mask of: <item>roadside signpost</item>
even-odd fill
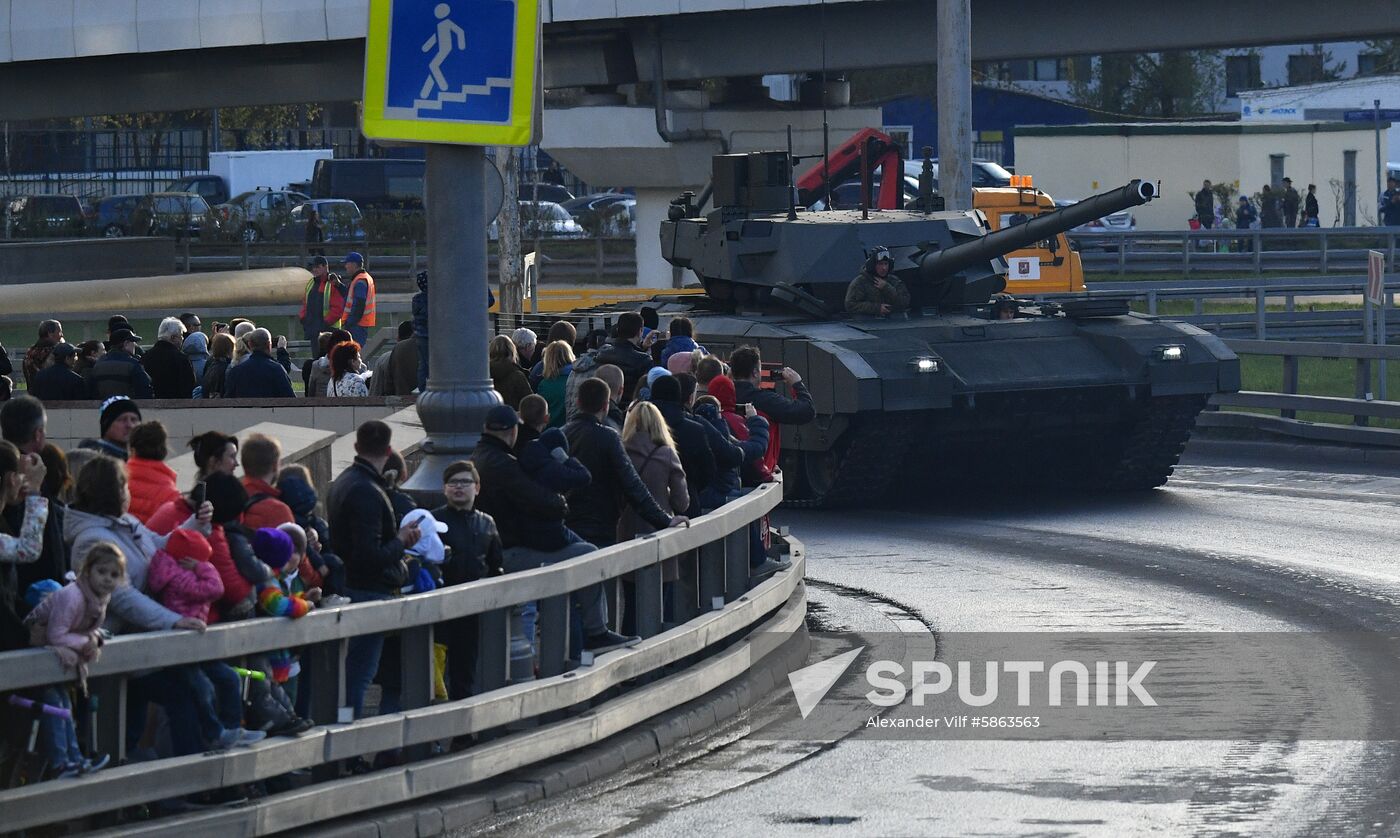
[[[486,412],[501,401],[491,384],[487,362],[487,229],[490,221],[485,198],[485,146],[526,146],[537,140],[540,120],[540,0],[370,0],[361,127],[365,136],[384,141],[424,144],[426,155],[425,197],[430,273],[428,288],[429,330],[429,380],[416,406],[428,438],[423,442],[424,459],[405,488],[425,500],[440,495],[440,476],[446,464],[469,455],[478,441]]]

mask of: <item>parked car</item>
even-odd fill
[[[259,189],[241,193],[215,209],[219,215],[222,228],[232,234],[236,233],[246,242],[257,242],[275,233],[287,220],[293,209],[309,200],[308,196],[302,193],[283,190]]]
[[[520,183],[518,196],[521,201],[540,201],[561,204],[576,197],[563,186],[541,182]]]
[[[131,222],[133,214],[143,197],[137,195],[120,195],[103,198],[95,207],[95,213],[89,223],[90,229],[94,235],[113,238],[131,235]]]
[[[221,231],[217,217],[203,197],[192,193],[153,193],[144,197],[132,215],[131,228],[134,235],[157,236],[169,236],[177,239],[190,238],[217,237]]]
[[[615,192],[600,192],[574,198],[558,203],[577,220],[584,213],[597,210],[610,204],[629,199],[634,197],[625,193]]]
[[[178,192],[198,194],[205,199],[208,204],[215,205],[229,201],[229,187],[222,177],[215,175],[191,175],[180,179],[172,183],[166,191],[174,193]]]
[[[520,212],[523,238],[576,238],[586,235],[584,230],[559,203],[544,201],[524,201],[520,202]]]
[[[4,204],[5,216],[0,228],[8,228],[11,236],[17,238],[52,238],[82,236],[87,228],[80,200],[74,195],[24,195],[12,197]]]
[[[305,242],[306,213],[313,208],[318,214],[324,227],[326,241],[363,241],[366,237],[362,215],[357,205],[352,201],[341,199],[311,199],[293,208],[285,221],[278,227],[275,237],[278,242]]]

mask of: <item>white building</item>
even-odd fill
[[[1375,102],[1379,100],[1381,109],[1400,110],[1400,75],[1385,75],[1282,88],[1244,91],[1240,95],[1240,110],[1242,122],[1314,121],[1345,121],[1349,112],[1355,116],[1359,110],[1371,114]],[[1391,131],[1384,157],[1394,165],[1400,164],[1400,131]],[[1373,123],[1359,120],[1357,127],[1365,128]]]
[[[1249,123],[1239,122],[1190,122],[1186,123],[1140,123],[1018,127],[1015,141],[1018,172],[1032,174],[1036,184],[1057,198],[1077,199],[1121,185],[1136,177],[1160,181],[1162,197],[1133,210],[1138,230],[1184,230],[1195,211],[1192,197],[1205,180],[1233,185],[1239,194],[1253,197],[1267,184],[1277,187],[1286,175],[1302,193],[1309,184],[1316,184],[1321,226],[1376,224],[1377,206],[1373,183],[1377,165],[1371,127],[1332,122]]]

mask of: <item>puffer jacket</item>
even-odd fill
[[[667,366],[671,356],[680,353],[690,353],[697,349],[701,349],[705,354],[709,354],[705,348],[690,337],[677,335],[670,338],[661,351],[660,360],[660,366]]]
[[[99,542],[111,542],[121,550],[126,560],[127,581],[113,592],[109,609],[108,628],[115,633],[171,629],[182,616],[152,599],[147,592],[147,576],[150,562],[156,552],[165,546],[167,536],[155,533],[129,514],[118,517],[94,514],[70,507],[66,513],[64,537],[75,569],[80,566],[88,551]],[[198,529],[192,517],[183,523],[189,529]]]
[[[239,572],[234,563],[223,527],[215,524],[206,537],[212,549],[210,563],[217,571],[224,589],[217,608],[211,609],[207,623],[219,622],[225,613],[237,615],[246,612],[252,601],[252,586]],[[184,522],[190,519],[192,511],[183,495],[162,507],[151,519],[148,526],[154,532],[168,536],[174,529],[182,527]]]
[[[148,526],[151,518],[165,504],[180,497],[176,473],[162,461],[145,459],[133,456],[127,462],[128,482],[130,497],[129,513]]]
[[[44,599],[24,620],[30,629],[30,646],[51,646],[67,667],[73,668],[82,663],[92,663],[98,656],[98,631],[104,622],[110,597],[99,597],[89,586],[86,579],[80,578]]]
[[[168,553],[162,550],[157,552],[151,563],[148,573],[148,585],[151,592],[166,607],[187,617],[208,621],[211,606],[223,595],[223,584],[216,568],[208,561],[197,563],[193,569],[187,569]]]

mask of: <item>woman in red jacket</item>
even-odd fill
[[[167,431],[159,421],[148,421],[137,426],[132,430],[129,440],[131,455],[127,463],[128,485],[131,497],[129,513],[148,526],[151,519],[165,504],[180,498],[176,474],[164,461],[169,455]]]

